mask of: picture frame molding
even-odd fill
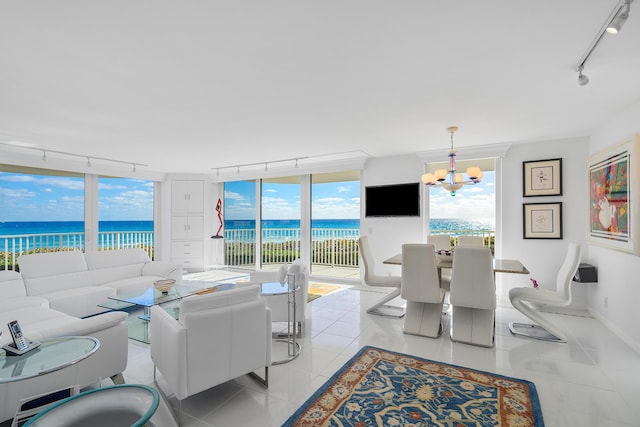
[[[563,225],[562,202],[543,202],[539,203],[523,203],[523,239],[563,239]],[[532,215],[537,212],[538,214],[538,219],[533,219]]]
[[[529,161],[523,161],[523,197],[562,196],[562,158],[556,158],[554,159],[535,160]],[[541,182],[537,183],[536,175],[541,180],[545,179],[544,177],[550,175],[549,183]]]
[[[638,228],[640,224],[640,197],[638,193],[640,186],[640,134],[636,134],[627,138],[622,142],[604,149],[590,156],[587,161],[586,168],[587,193],[586,198],[587,204],[587,243],[640,256],[640,234]],[[595,227],[596,220],[602,225],[600,217],[601,205],[594,197],[595,188],[598,183],[592,178],[593,172],[625,159],[627,163],[627,179],[626,198],[627,204],[625,208],[628,233],[603,230],[601,226]],[[620,206],[616,206],[616,211],[620,213]],[[614,216],[613,212],[610,217]]]

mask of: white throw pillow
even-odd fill
[[[278,280],[279,282],[284,284],[286,282],[287,278],[288,269],[286,264],[282,264],[278,271]]]

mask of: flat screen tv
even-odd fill
[[[401,184],[365,187],[365,217],[411,217],[420,216],[420,183],[406,183]]]

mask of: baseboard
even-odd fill
[[[622,331],[614,324],[607,319],[599,313],[595,311],[589,310],[589,312],[593,317],[601,322],[612,332],[626,344],[630,347],[640,355],[640,344],[628,335]]]

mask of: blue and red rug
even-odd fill
[[[384,426],[434,426],[461,427],[494,426],[543,427],[544,423],[535,386],[532,382],[461,367],[368,346],[363,348],[335,374],[284,423],[282,427],[341,426],[345,427]]]

